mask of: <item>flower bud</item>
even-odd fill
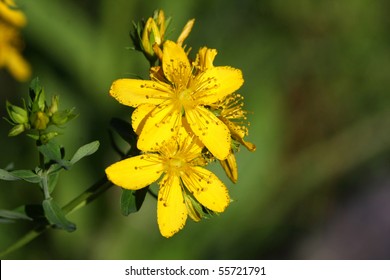
[[[16,124],[23,124],[28,122],[28,114],[26,110],[20,107],[13,105],[9,102],[7,100],[6,104],[6,108],[9,116],[12,121]]]
[[[59,96],[57,95],[53,96],[52,97],[51,104],[49,108],[48,109],[48,115],[51,116],[57,112],[58,111],[59,101]]]
[[[184,41],[189,35],[195,22],[195,19],[192,19],[187,22],[182,31],[177,40],[177,44],[181,47],[184,42]]]
[[[196,222],[200,221],[202,217],[202,213],[203,213],[201,205],[188,194],[187,193],[183,193],[184,197],[184,199],[188,213],[188,214],[192,220],[193,220]]]
[[[170,18],[166,19],[163,10],[158,10],[154,12],[153,17],[149,17],[147,21],[136,24],[134,22],[134,30],[131,34],[131,38],[133,42],[135,49],[142,52],[152,65],[158,58],[155,53],[153,47],[155,45],[162,46],[165,40],[166,31],[170,21]]]
[[[47,143],[48,142],[53,138],[59,135],[58,134],[57,132],[47,132],[49,133],[45,133],[41,135],[40,136],[39,140],[43,143]]]
[[[51,122],[55,125],[62,125],[66,123],[77,116],[77,115],[72,113],[73,111],[73,109],[69,109],[71,110],[66,110],[58,111],[53,114],[51,118]]]
[[[234,183],[236,183],[238,179],[238,171],[237,166],[236,159],[233,152],[230,152],[230,153],[226,159],[224,160],[220,160],[220,163],[226,174],[230,180]]]
[[[40,111],[39,111],[35,113],[33,113],[30,117],[30,123],[33,129],[43,130],[46,129],[49,122],[49,118],[44,112]]]
[[[25,131],[25,126],[22,124],[18,124],[16,125],[9,131],[8,136],[13,137],[11,136],[16,136],[20,134]]]

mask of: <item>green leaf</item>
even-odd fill
[[[19,180],[21,179],[17,177],[8,171],[3,169],[0,169],[0,179],[3,180],[10,181]]]
[[[134,191],[125,189],[122,189],[121,200],[120,202],[121,206],[121,211],[122,215],[127,216],[132,213],[139,211],[144,201],[146,194],[148,191],[148,187],[138,190]]]
[[[45,199],[42,204],[44,211],[46,217],[50,224],[53,225],[58,228],[63,229],[69,232],[76,230],[76,225],[68,220],[66,218],[60,207],[50,198],[51,199]]]
[[[44,111],[45,107],[45,95],[43,87],[40,84],[39,78],[37,77],[31,81],[29,88],[31,103],[31,111],[33,112]]]
[[[24,213],[23,213],[19,211],[6,210],[0,209],[0,217],[3,218],[11,220],[23,219],[24,220],[32,220],[31,218]]]
[[[38,147],[39,152],[40,152],[46,157],[51,160],[58,161],[58,160],[62,160],[61,155],[61,147],[57,144],[54,142],[52,141]]]
[[[48,185],[48,189],[50,194],[52,193],[54,189],[57,184],[59,175],[59,169],[58,171],[50,173],[47,174]]]
[[[38,183],[42,180],[41,176],[37,174],[31,170],[16,170],[9,173],[18,178],[31,183]]]
[[[34,134],[26,134],[27,136],[35,140],[39,140],[39,136]]]
[[[45,221],[41,219],[45,218],[44,217],[42,205],[23,205],[13,210],[5,210],[1,209],[0,212],[0,223],[12,223],[18,220],[40,221]]]
[[[54,161],[63,167],[63,168],[68,169],[70,168],[71,164],[69,161],[62,159],[61,147],[57,144],[52,141],[49,141],[49,142],[45,144],[38,147],[39,152],[43,154],[47,159]]]
[[[100,144],[99,141],[94,141],[92,142],[87,144],[79,148],[73,156],[71,160],[70,161],[71,164],[74,164],[80,160],[84,157],[88,156],[94,153],[98,150]]]

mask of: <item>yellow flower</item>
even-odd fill
[[[175,137],[180,126],[185,125],[194,133],[214,156],[219,159],[225,159],[230,151],[230,142],[231,136],[228,127],[208,108],[213,104],[223,100],[230,94],[236,91],[243,83],[243,78],[240,70],[226,66],[213,67],[200,72],[192,66],[183,48],[173,41],[166,41],[163,46],[162,67],[153,67],[151,73],[151,80],[125,79],[116,80],[111,86],[110,94],[121,103],[128,106],[137,107],[132,116],[133,126],[139,137],[137,145],[140,150],[156,150],[164,143]]]
[[[243,108],[243,97],[236,93],[232,93],[223,100],[215,103],[210,106],[210,108],[219,119],[223,121],[228,128],[231,134],[231,138],[235,141],[237,141],[245,146],[249,150],[254,152],[256,148],[255,145],[242,139],[248,134],[248,124],[246,115],[247,113]],[[217,54],[217,50],[204,47],[199,50],[199,51],[194,64],[198,71],[206,71],[206,70],[214,67],[213,63],[214,59]],[[233,144],[233,148],[226,159],[220,160],[220,163],[225,172],[232,182],[236,183],[238,179],[237,163],[235,158],[234,153],[238,148],[237,145]]]
[[[203,167],[206,163],[201,154],[202,149],[202,145],[198,143],[194,137],[189,136],[185,130],[181,129],[175,140],[168,142],[156,152],[145,152],[144,154],[126,159],[113,164],[106,169],[106,173],[110,181],[121,187],[132,190],[137,190],[145,187],[156,181],[161,177],[163,178],[159,182],[159,186],[157,206],[157,218],[160,231],[164,237],[170,237],[184,227],[188,215],[196,221],[200,220],[188,196],[192,196],[205,207],[215,212],[223,212],[230,202],[228,191],[224,184],[219,180],[217,176]]]
[[[31,73],[30,65],[26,61],[21,55],[20,52],[23,46],[18,29],[26,24],[26,19],[23,13],[17,10],[12,9],[9,7],[14,5],[13,1],[9,0],[0,3],[0,68],[6,67],[15,78],[20,81],[26,81],[30,77]]]
[[[239,94],[233,93],[228,95],[223,99],[216,102],[210,105],[210,109],[213,110],[215,115],[219,117],[226,125],[229,129],[233,139],[236,140],[245,146],[248,150],[253,151],[256,149],[255,145],[249,142],[244,141],[243,139],[248,133],[247,111],[243,110],[243,97]],[[197,69],[202,72],[214,67],[213,62],[217,52],[215,49],[210,49],[206,47],[202,47],[199,51],[194,64]]]
[[[244,140],[244,137],[248,135],[248,128],[249,124],[247,120],[247,111],[243,110],[243,98],[240,94],[234,93],[226,97],[226,99],[221,102],[214,104],[212,107],[219,111],[218,116],[226,125],[229,129],[231,133],[232,138],[240,143],[245,146],[248,150],[252,152],[256,150],[256,146],[253,144]]]
[[[11,7],[15,7],[15,4],[13,0],[2,0],[4,1],[0,1],[0,19],[16,27],[23,27],[26,23],[26,18],[24,14],[19,10],[13,8]]]

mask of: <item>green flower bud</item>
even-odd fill
[[[30,93],[31,107],[31,111],[34,112],[41,111],[45,111],[46,104],[45,103],[45,95],[43,87],[40,85],[39,80],[40,79],[36,78],[31,82],[30,87]]]
[[[6,108],[9,116],[12,121],[16,124],[23,124],[28,122],[28,114],[26,110],[20,107],[13,105],[9,102],[7,100],[6,104]]]
[[[30,117],[30,123],[33,129],[43,130],[46,129],[49,122],[49,118],[44,112],[40,111],[39,111],[35,113],[33,113]]]
[[[171,19],[170,18],[166,18],[164,13],[161,9],[154,12],[153,17],[149,17],[147,21],[136,24],[134,24],[134,31],[131,35],[131,38],[134,44],[136,50],[143,52],[146,57],[149,61],[153,63],[157,58],[152,45],[162,46],[165,40],[166,31]]]
[[[53,114],[51,118],[51,122],[55,125],[62,125],[66,123],[78,115],[72,113],[74,109],[75,108],[68,110],[66,110],[58,111]]]
[[[48,110],[48,115],[51,116],[57,112],[58,111],[59,101],[59,96],[57,95],[53,96],[52,97],[51,105]]]
[[[16,125],[9,131],[8,136],[13,137],[11,136],[16,136],[20,134],[25,131],[25,126],[22,124],[18,124]]]
[[[49,133],[42,134],[39,139],[42,143],[46,143],[50,141],[53,138],[59,135],[57,132],[47,132]]]

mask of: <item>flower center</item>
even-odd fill
[[[176,155],[176,156],[173,157],[168,159],[166,163],[166,167],[168,172],[172,172],[176,173],[177,172],[181,172],[183,168],[184,167],[186,166],[186,162],[184,158],[181,157]]]
[[[184,109],[194,107],[195,103],[193,98],[192,96],[193,90],[190,88],[186,88],[178,93],[178,101],[183,108]]]

